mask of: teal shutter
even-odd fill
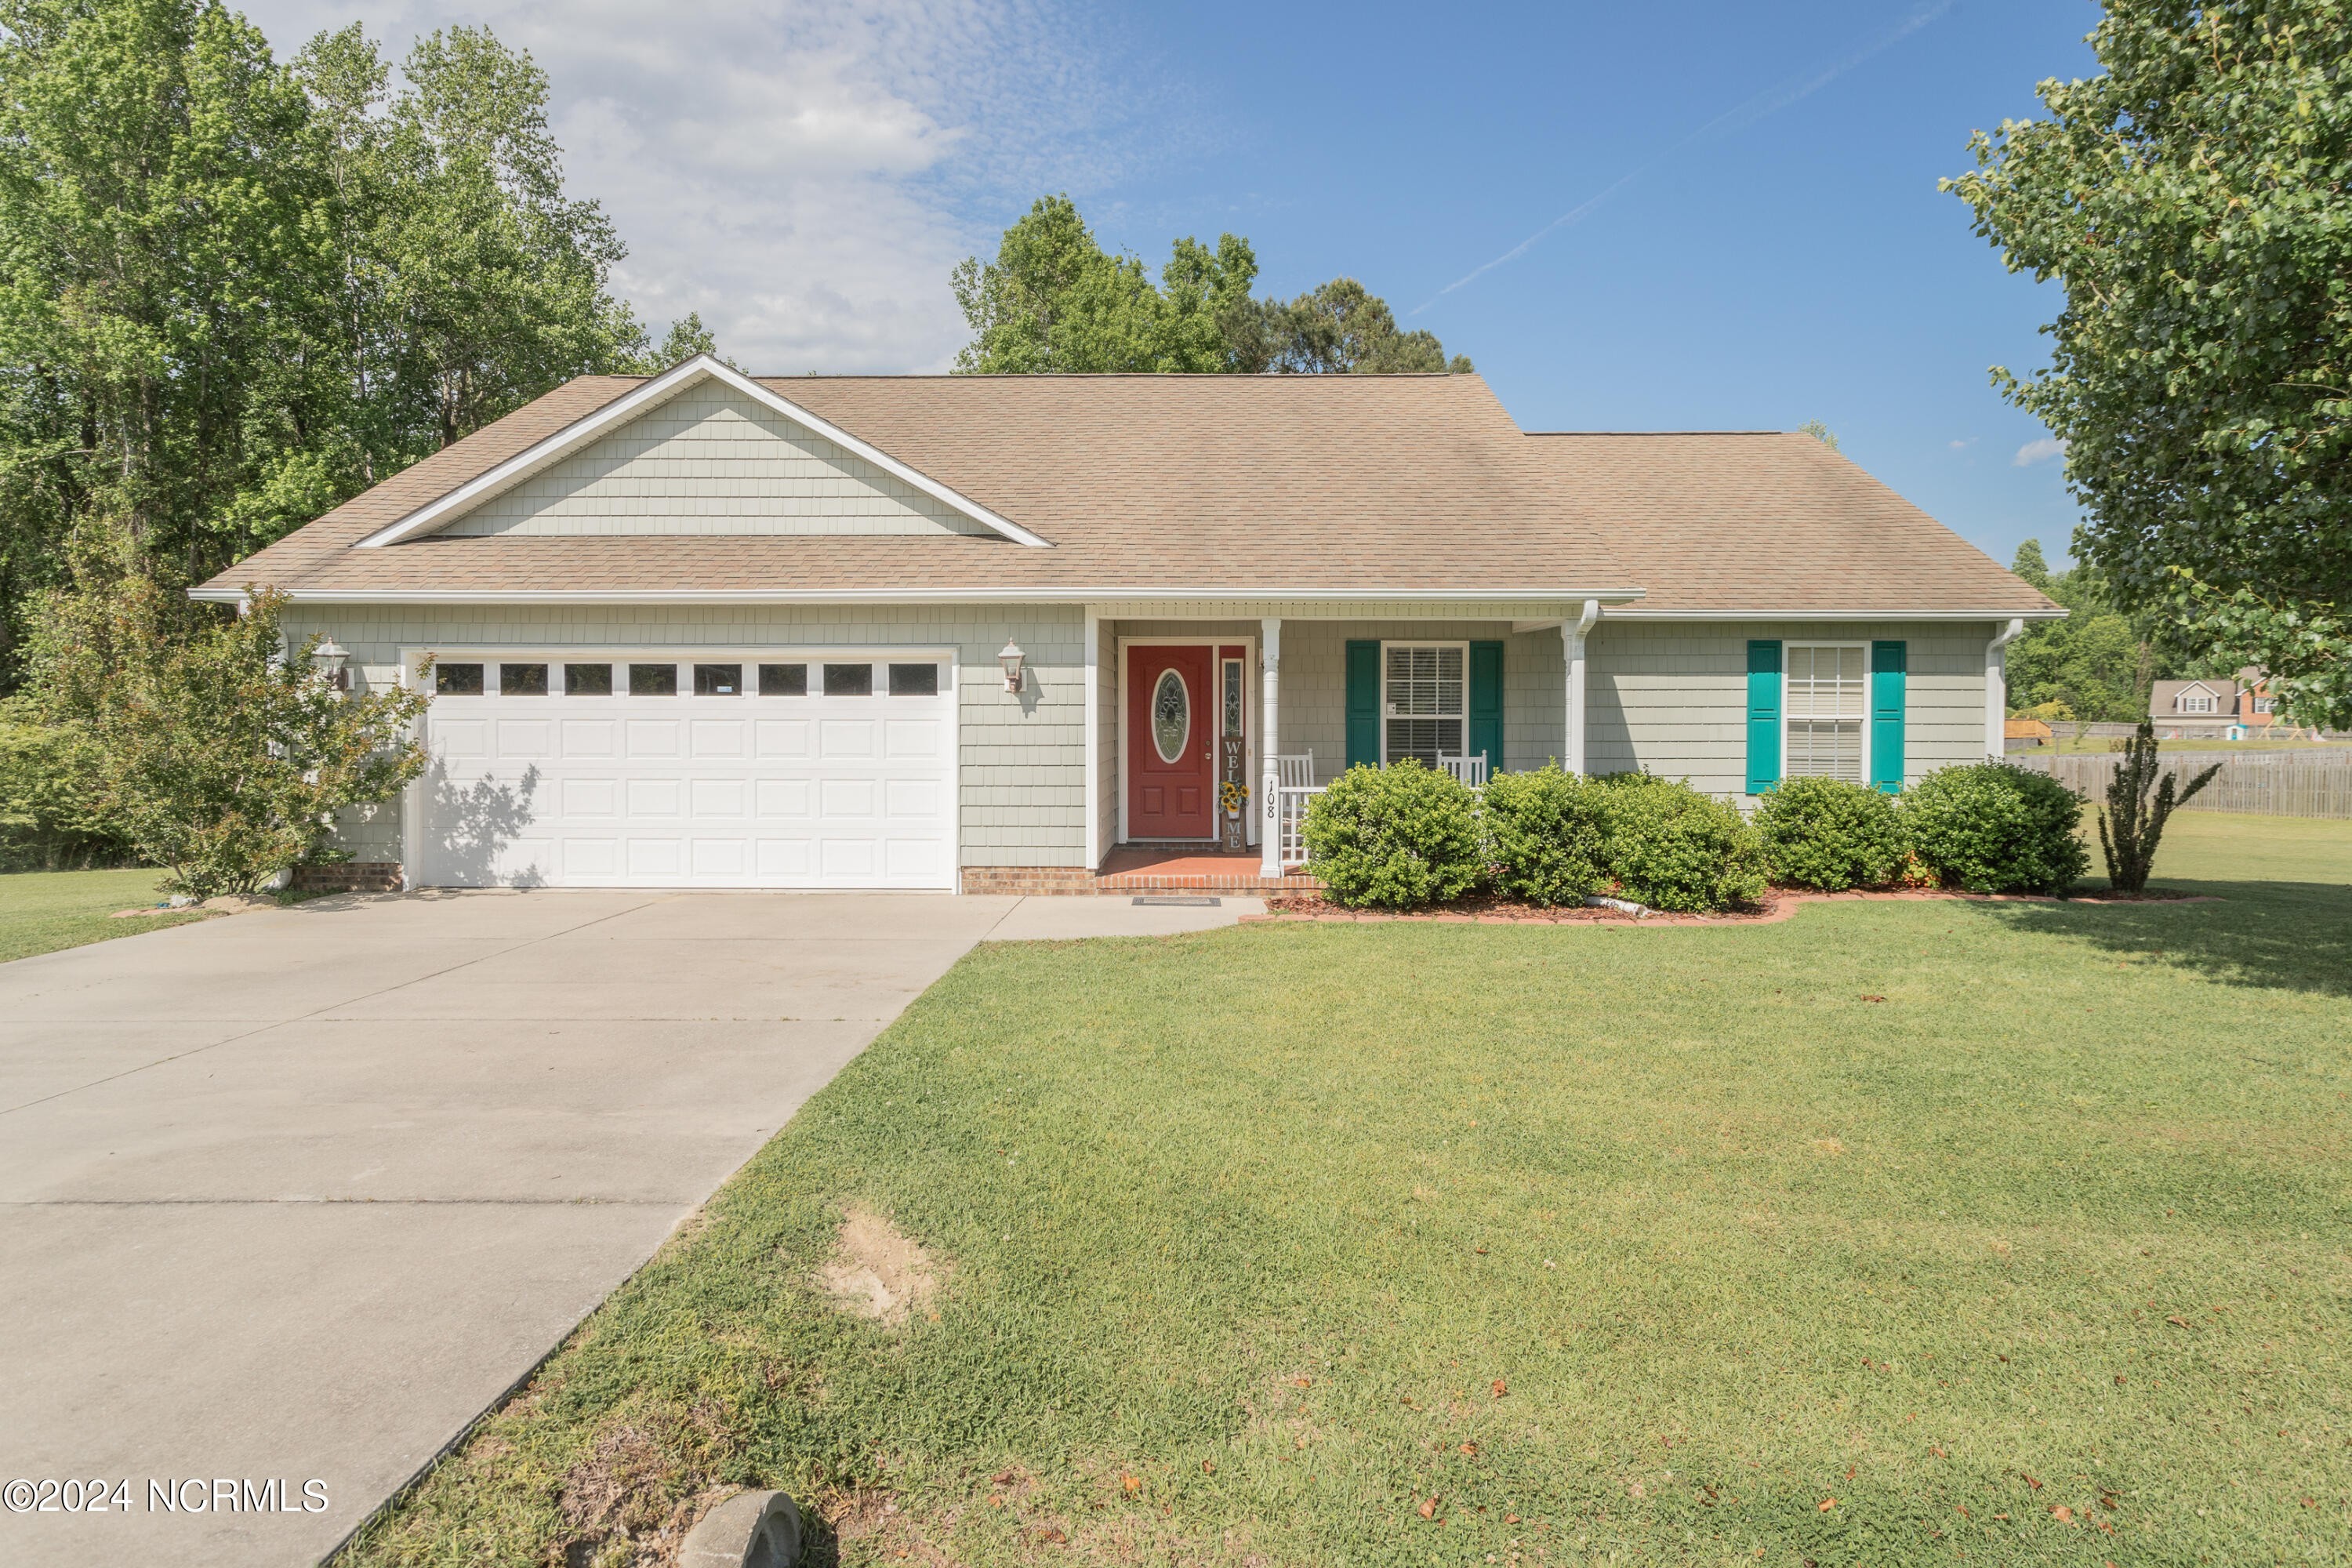
[[[1346,726],[1347,766],[1381,764],[1381,644],[1376,640],[1349,640],[1346,646]]]
[[[1499,641],[1474,641],[1469,644],[1469,679],[1466,755],[1486,754],[1489,773],[1503,771],[1503,643]]]
[[[1905,777],[1906,704],[1907,644],[1900,640],[1884,640],[1871,644],[1871,759],[1874,787],[1886,794],[1899,793]]]
[[[1781,778],[1782,644],[1776,640],[1751,640],[1748,645],[1748,690],[1747,794],[1759,795],[1775,786]]]

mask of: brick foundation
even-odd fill
[[[961,892],[971,895],[1014,895],[1018,896],[1088,894],[1097,891],[1094,876],[1083,868],[968,867],[961,870]]]
[[[966,867],[962,869],[961,892],[970,895],[1048,896],[1088,895],[1192,894],[1281,895],[1294,897],[1319,897],[1322,884],[1313,878],[1296,873],[1270,879],[1252,872],[1133,871],[1097,874],[1076,868]]]
[[[351,892],[398,892],[403,887],[403,868],[401,863],[352,861],[343,863],[298,866],[294,871],[291,885],[296,891],[313,893]]]

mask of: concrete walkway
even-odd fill
[[[1138,906],[1123,899],[536,891],[333,900],[202,922],[0,966],[0,1479],[128,1482],[129,1511],[43,1512],[39,1503],[85,1502],[80,1486],[0,1512],[0,1563],[271,1564],[315,1562],[538,1361],[907,1004],[980,940],[1163,933],[1230,922],[1258,905]]]

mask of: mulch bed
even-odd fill
[[[1283,894],[1265,898],[1265,914],[1243,917],[1245,921],[1368,922],[1413,921],[1443,923],[1520,923],[1665,926],[1777,923],[1793,917],[1800,904],[1815,901],[1933,900],[2128,905],[2140,903],[2218,901],[2210,896],[2155,889],[2137,898],[2103,893],[2083,894],[2065,900],[2042,895],[1984,895],[1929,889],[1829,893],[1774,889],[1757,908],[1706,914],[1653,911],[1639,917],[1607,908],[1587,906],[1545,907],[1493,898],[1466,899],[1444,907],[1411,912],[1348,910],[1331,903],[1319,895]]]

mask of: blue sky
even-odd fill
[[[362,17],[396,57],[417,33],[453,22],[487,23],[545,67],[574,193],[604,202],[634,251],[615,282],[653,323],[697,309],[730,353],[759,371],[943,369],[964,335],[946,276],[1043,192],[1068,190],[1107,244],[1160,262],[1176,234],[1244,233],[1262,260],[1261,289],[1287,295],[1349,272],[1474,361],[1526,428],[1789,428],[1819,417],[1864,466],[2003,561],[2029,535],[2059,555],[2077,515],[2045,431],[1997,398],[1985,368],[2042,363],[2056,291],[2007,274],[1936,178],[1965,170],[1969,132],[2033,112],[2037,80],[2090,72],[2088,0],[1700,0],[1469,5],[1175,4],[1111,6],[1053,0],[713,0],[686,8],[625,0],[251,0],[246,8],[284,54],[317,29]],[[1598,205],[1457,288],[1449,287],[1605,192]]]

